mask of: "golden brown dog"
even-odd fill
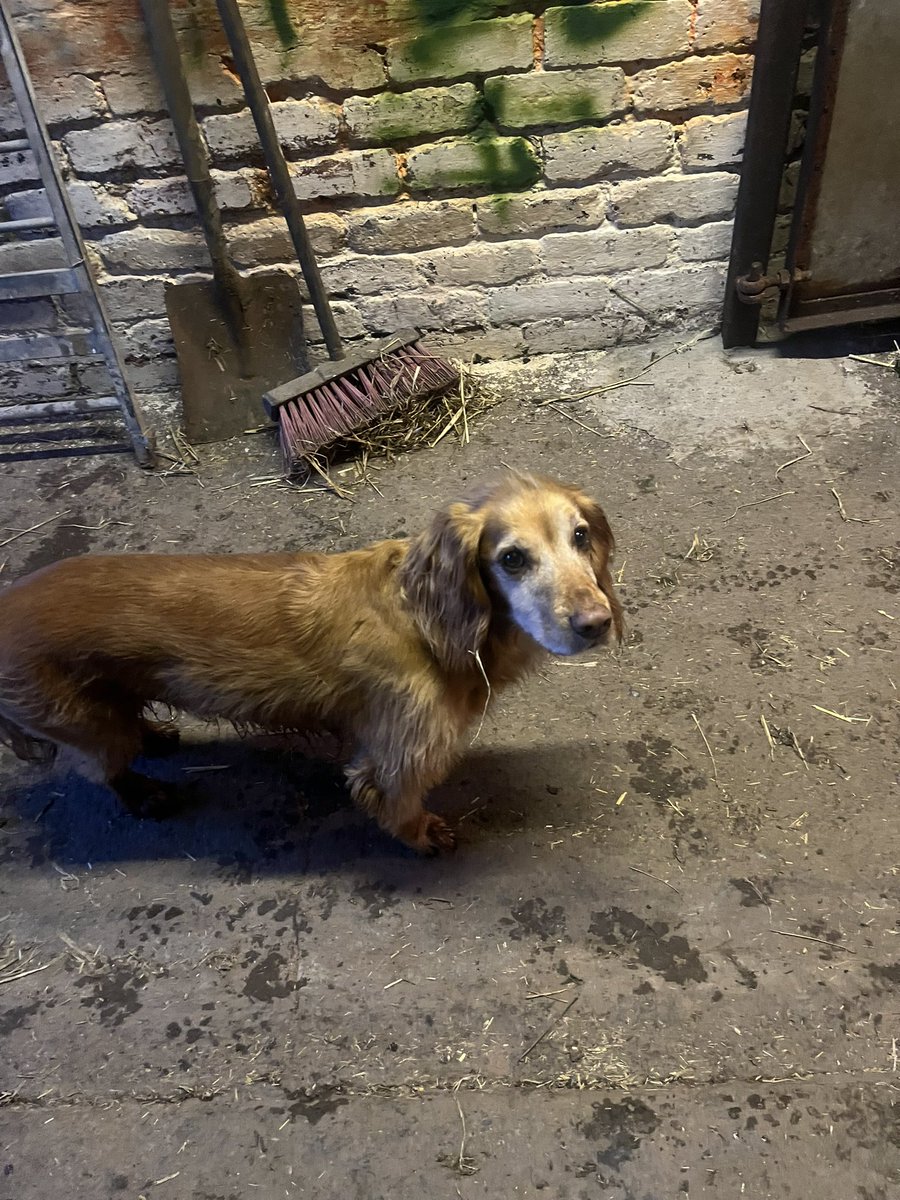
[[[425,793],[446,776],[459,751],[462,735],[494,695],[537,663],[544,652],[568,656],[621,635],[622,615],[608,568],[614,540],[602,509],[574,488],[526,475],[510,475],[440,512],[426,531],[412,540],[387,540],[358,551],[329,555],[312,553],[204,556],[158,555],[85,556],[62,561],[13,584],[0,598],[0,735],[20,757],[37,759],[65,746],[78,752],[91,772],[114,788],[131,812],[147,816],[167,797],[164,786],[129,769],[137,754],[158,752],[166,732],[145,717],[155,701],[200,716],[268,730],[331,729],[354,746],[346,773],[353,799],[384,828],[420,852],[453,847],[454,834],[440,817],[423,809]]]

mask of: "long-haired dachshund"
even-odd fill
[[[169,797],[163,785],[130,769],[138,754],[160,752],[168,730],[148,720],[147,709],[154,701],[195,715],[266,730],[330,729],[355,747],[346,774],[353,799],[385,829],[419,852],[453,848],[455,835],[440,817],[422,808],[426,792],[445,777],[459,752],[462,735],[494,695],[538,663],[544,652],[567,656],[622,636],[622,614],[608,567],[614,540],[602,508],[575,488],[531,476],[511,474],[440,511],[425,532],[410,540],[386,540],[360,550],[338,554],[126,555],[76,557],[49,566],[14,584],[0,596],[0,736],[22,759],[49,759],[60,746],[78,752],[85,772],[113,787],[131,812],[146,816]]]

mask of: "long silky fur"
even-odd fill
[[[546,654],[497,604],[482,575],[478,556],[484,528],[506,496],[549,488],[576,498],[598,542],[597,576],[610,600],[617,630],[622,622],[606,560],[613,538],[601,509],[573,489],[528,477],[510,477],[442,510],[420,535],[410,540],[389,540],[343,554],[173,555],[85,556],[61,561],[14,584],[0,595],[0,738],[23,760],[47,762],[59,746],[74,749],[107,782],[118,779],[141,750],[150,705],[163,705],[204,719],[229,721],[239,732],[326,732],[355,747],[347,772],[354,797],[390,831],[421,850],[453,840],[440,819],[422,809],[423,794],[445,776],[460,752],[462,734],[485,710],[487,672],[491,698],[542,660]]]

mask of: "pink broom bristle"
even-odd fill
[[[350,371],[346,375],[318,385],[304,394],[282,404],[278,411],[281,449],[288,470],[335,441],[364,427],[394,406],[443,390],[459,381],[459,372],[452,364],[429,353],[416,343],[411,343]]]

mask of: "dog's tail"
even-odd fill
[[[20,760],[45,765],[53,762],[57,754],[57,746],[53,743],[30,734],[0,710],[0,744],[7,745]]]

